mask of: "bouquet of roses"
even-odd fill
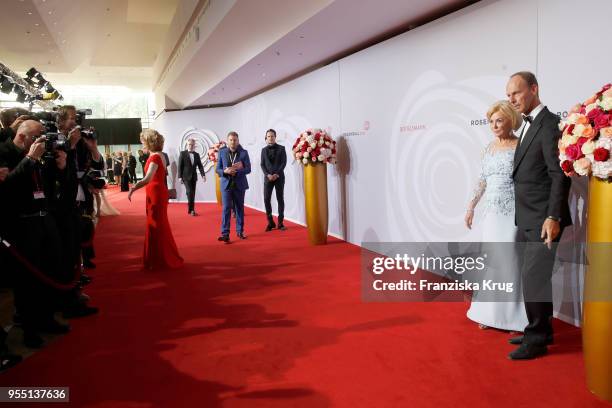
[[[305,164],[318,162],[336,164],[336,143],[327,132],[321,129],[308,129],[300,134],[293,146],[293,151],[295,159]]]
[[[220,149],[226,146],[226,142],[222,141],[221,141],[211,146],[213,147],[209,148],[207,152],[209,160],[216,163],[218,158],[217,159],[217,155]]]
[[[582,104],[578,104],[570,111],[568,117],[558,125],[563,133],[558,145],[559,149],[559,156],[561,167],[567,176],[578,175],[583,176],[592,175],[607,181],[612,175],[612,160],[611,156],[612,146],[612,84],[607,84],[598,92]]]

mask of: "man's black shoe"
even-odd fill
[[[247,238],[244,234],[245,233],[239,233],[237,234],[238,238],[239,238],[243,240]]]
[[[81,274],[80,280],[80,284],[84,286],[90,284],[92,281],[92,277],[86,274]]]
[[[81,303],[78,304],[73,306],[64,311],[63,314],[64,318],[68,319],[85,317],[96,314],[100,311],[97,307],[91,307]]]
[[[228,243],[230,241],[229,236],[230,235],[223,235],[219,237],[218,236],[218,241],[220,241]]]
[[[41,322],[35,325],[35,329],[40,332],[51,334],[67,334],[70,330],[70,326],[62,324],[53,319],[49,319],[48,321]]]
[[[24,330],[23,337],[23,344],[28,348],[33,349],[37,349],[41,348],[44,344],[44,340],[35,332],[31,330]]]
[[[523,343],[523,337],[525,336],[518,336],[516,337],[511,338],[507,341],[511,344],[515,345],[519,345]],[[550,335],[546,337],[546,345],[550,345],[554,344],[554,340],[552,335]]]
[[[276,225],[273,223],[268,223],[267,227],[266,227],[265,231],[268,232],[276,228]]]
[[[278,229],[282,231],[285,231],[286,229],[286,227],[281,223],[279,223]]]
[[[95,269],[96,267],[96,265],[90,260],[84,260],[83,263],[83,267],[87,269]]]
[[[541,356],[545,355],[547,352],[547,348],[545,345],[525,344],[521,344],[519,347],[508,355],[508,358],[512,360],[523,360],[534,359]]]
[[[2,371],[10,368],[22,361],[22,357],[19,355],[12,354],[8,353],[4,353],[0,355],[0,372]]]

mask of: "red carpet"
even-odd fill
[[[287,231],[264,232],[265,216],[247,209],[246,232],[250,238],[227,245],[215,241],[219,232],[220,208],[215,204],[198,204],[199,218],[186,215],[186,204],[170,205],[171,224],[186,266],[180,270],[152,273],[140,270],[144,223],[144,191],[139,191],[130,205],[124,194],[111,189],[108,199],[123,213],[117,217],[102,217],[96,239],[98,268],[92,273],[95,280],[86,291],[101,310],[99,316],[72,321],[73,331],[0,376],[0,386],[70,386],[71,406],[108,407],[435,407],[446,406],[497,407],[590,407],[610,405],[599,402],[585,387],[579,329],[556,321],[556,343],[546,358],[525,362],[510,362],[505,356],[513,347],[506,342],[508,334],[492,330],[481,331],[465,317],[467,303],[362,303],[360,296],[360,248],[332,239],[328,246],[313,247],[308,244],[306,229],[289,223]]]

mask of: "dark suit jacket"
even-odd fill
[[[262,149],[260,162],[262,170],[264,174],[264,182],[268,182],[267,175],[278,174],[279,176],[279,180],[284,180],[284,169],[286,165],[287,158],[285,148],[281,145],[276,144],[272,145],[268,145]]]
[[[237,170],[235,177],[236,189],[239,190],[247,190],[249,187],[246,175],[251,172],[251,168],[250,159],[247,150],[243,149],[241,145],[238,145],[237,152],[238,154],[234,162],[242,162],[244,168]],[[217,173],[220,176],[221,190],[229,190],[232,176],[225,174],[224,170],[232,165],[229,155],[230,150],[226,146],[218,152],[218,160],[216,169]]]
[[[559,164],[558,141],[561,135],[558,126],[560,119],[545,107],[534,119],[515,152],[513,176],[515,187],[515,223],[521,229],[528,230],[532,229],[540,230],[546,218],[550,216],[561,218],[561,226],[567,226],[572,224],[568,203],[568,197],[571,184],[571,179],[565,176]]]
[[[189,156],[189,152],[186,150],[180,152],[179,158],[178,169],[178,177],[186,181],[197,180],[197,173],[196,169],[199,169],[201,175],[204,177],[204,169],[201,160],[200,156],[197,152],[193,151],[194,157],[194,161],[193,166]]]

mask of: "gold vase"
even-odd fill
[[[604,181],[595,177],[591,177],[589,183],[589,191],[587,235],[587,258],[588,264],[585,278],[583,320],[582,326],[583,346],[587,383],[589,390],[602,399],[612,402],[612,250],[612,203],[612,183]]]
[[[221,187],[220,178],[220,177],[216,171],[216,162],[214,168],[213,166],[215,176],[216,196],[217,204],[222,205]]]
[[[304,193],[305,199],[306,221],[310,243],[314,245],[321,245],[327,243],[328,224],[328,207],[327,184],[327,167],[325,163],[319,162],[317,163],[309,163],[304,166]]]

